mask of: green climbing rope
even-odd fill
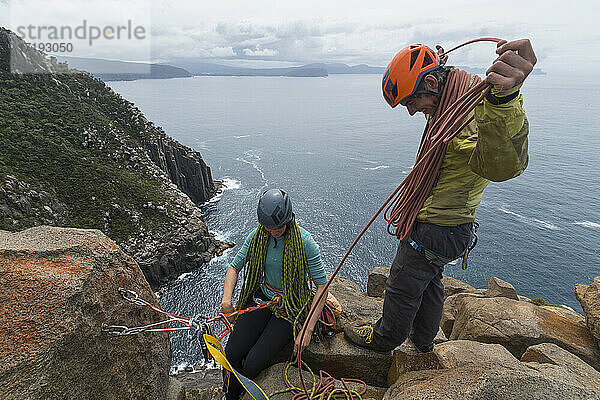
[[[342,399],[353,400],[375,400],[372,398],[364,398],[368,386],[362,381],[357,379],[341,379],[342,387],[335,386],[336,380],[329,374],[324,371],[320,371],[318,377],[304,361],[301,362],[303,367],[312,376],[312,385],[308,392],[308,399],[303,389],[293,384],[290,379],[288,371],[290,367],[295,366],[295,361],[291,361],[285,364],[283,372],[283,377],[285,388],[269,394],[269,398],[281,394],[290,392],[292,395],[292,400],[338,400]],[[349,383],[359,384],[362,388],[359,390],[350,388]]]
[[[283,295],[285,313],[278,315],[292,324],[295,336],[305,319],[314,295],[307,280],[308,269],[305,251],[299,226],[294,217],[287,225],[284,241],[282,257],[282,273]],[[264,270],[269,234],[260,224],[251,239],[244,261],[244,281],[238,302],[236,304],[236,309],[243,309],[264,280]]]

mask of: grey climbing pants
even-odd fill
[[[382,348],[393,349],[404,342],[409,335],[416,345],[421,346],[430,344],[438,332],[444,301],[444,289],[441,281],[443,268],[431,263],[408,243],[400,242],[385,287],[383,314],[374,327],[374,342]],[[430,250],[452,259],[457,258],[464,253],[471,240],[471,223],[448,227],[416,222],[411,235],[412,238]]]

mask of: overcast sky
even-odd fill
[[[78,46],[72,55],[114,59],[167,61],[177,58],[201,58],[208,62],[262,66],[294,65],[312,62],[338,62],[384,66],[400,48],[410,43],[418,42],[433,46],[440,44],[447,48],[476,37],[493,36],[510,40],[525,37],[531,38],[539,60],[538,66],[548,72],[594,74],[600,59],[600,30],[597,19],[600,8],[594,1],[460,1],[380,1],[330,0],[276,1],[272,0],[220,1],[81,1],[0,1],[0,23],[12,29],[29,24],[78,25],[84,19],[99,26],[132,22],[145,28],[148,35],[143,41],[96,41],[93,46]],[[452,54],[448,64],[482,67],[490,64],[494,57],[493,44],[478,44]]]

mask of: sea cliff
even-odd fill
[[[15,231],[44,224],[57,226],[100,229],[137,261],[151,286],[156,289],[184,273],[199,267],[232,244],[216,240],[204,223],[200,205],[216,194],[217,190],[209,168],[198,152],[168,137],[162,129],[146,119],[138,108],[88,73],[69,69],[67,65],[32,48],[9,30],[0,27],[0,229]]]

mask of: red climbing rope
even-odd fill
[[[280,306],[282,301],[280,296],[276,296],[270,301],[260,303],[255,306],[225,314],[221,313],[214,317],[209,317],[199,316],[195,318],[189,318],[176,315],[163,310],[153,305],[147,301],[138,297],[137,293],[131,290],[120,288],[118,290],[124,299],[136,305],[146,307],[169,317],[169,319],[144,326],[134,327],[130,327],[118,325],[103,325],[102,331],[115,336],[120,336],[138,334],[144,332],[159,332],[198,329],[200,328],[200,320],[208,324],[219,321],[224,323],[225,327],[216,336],[219,341],[234,329],[228,319],[250,312],[260,309],[275,306]],[[184,326],[163,327],[171,323],[179,323]],[[159,328],[156,326],[164,326]]]

